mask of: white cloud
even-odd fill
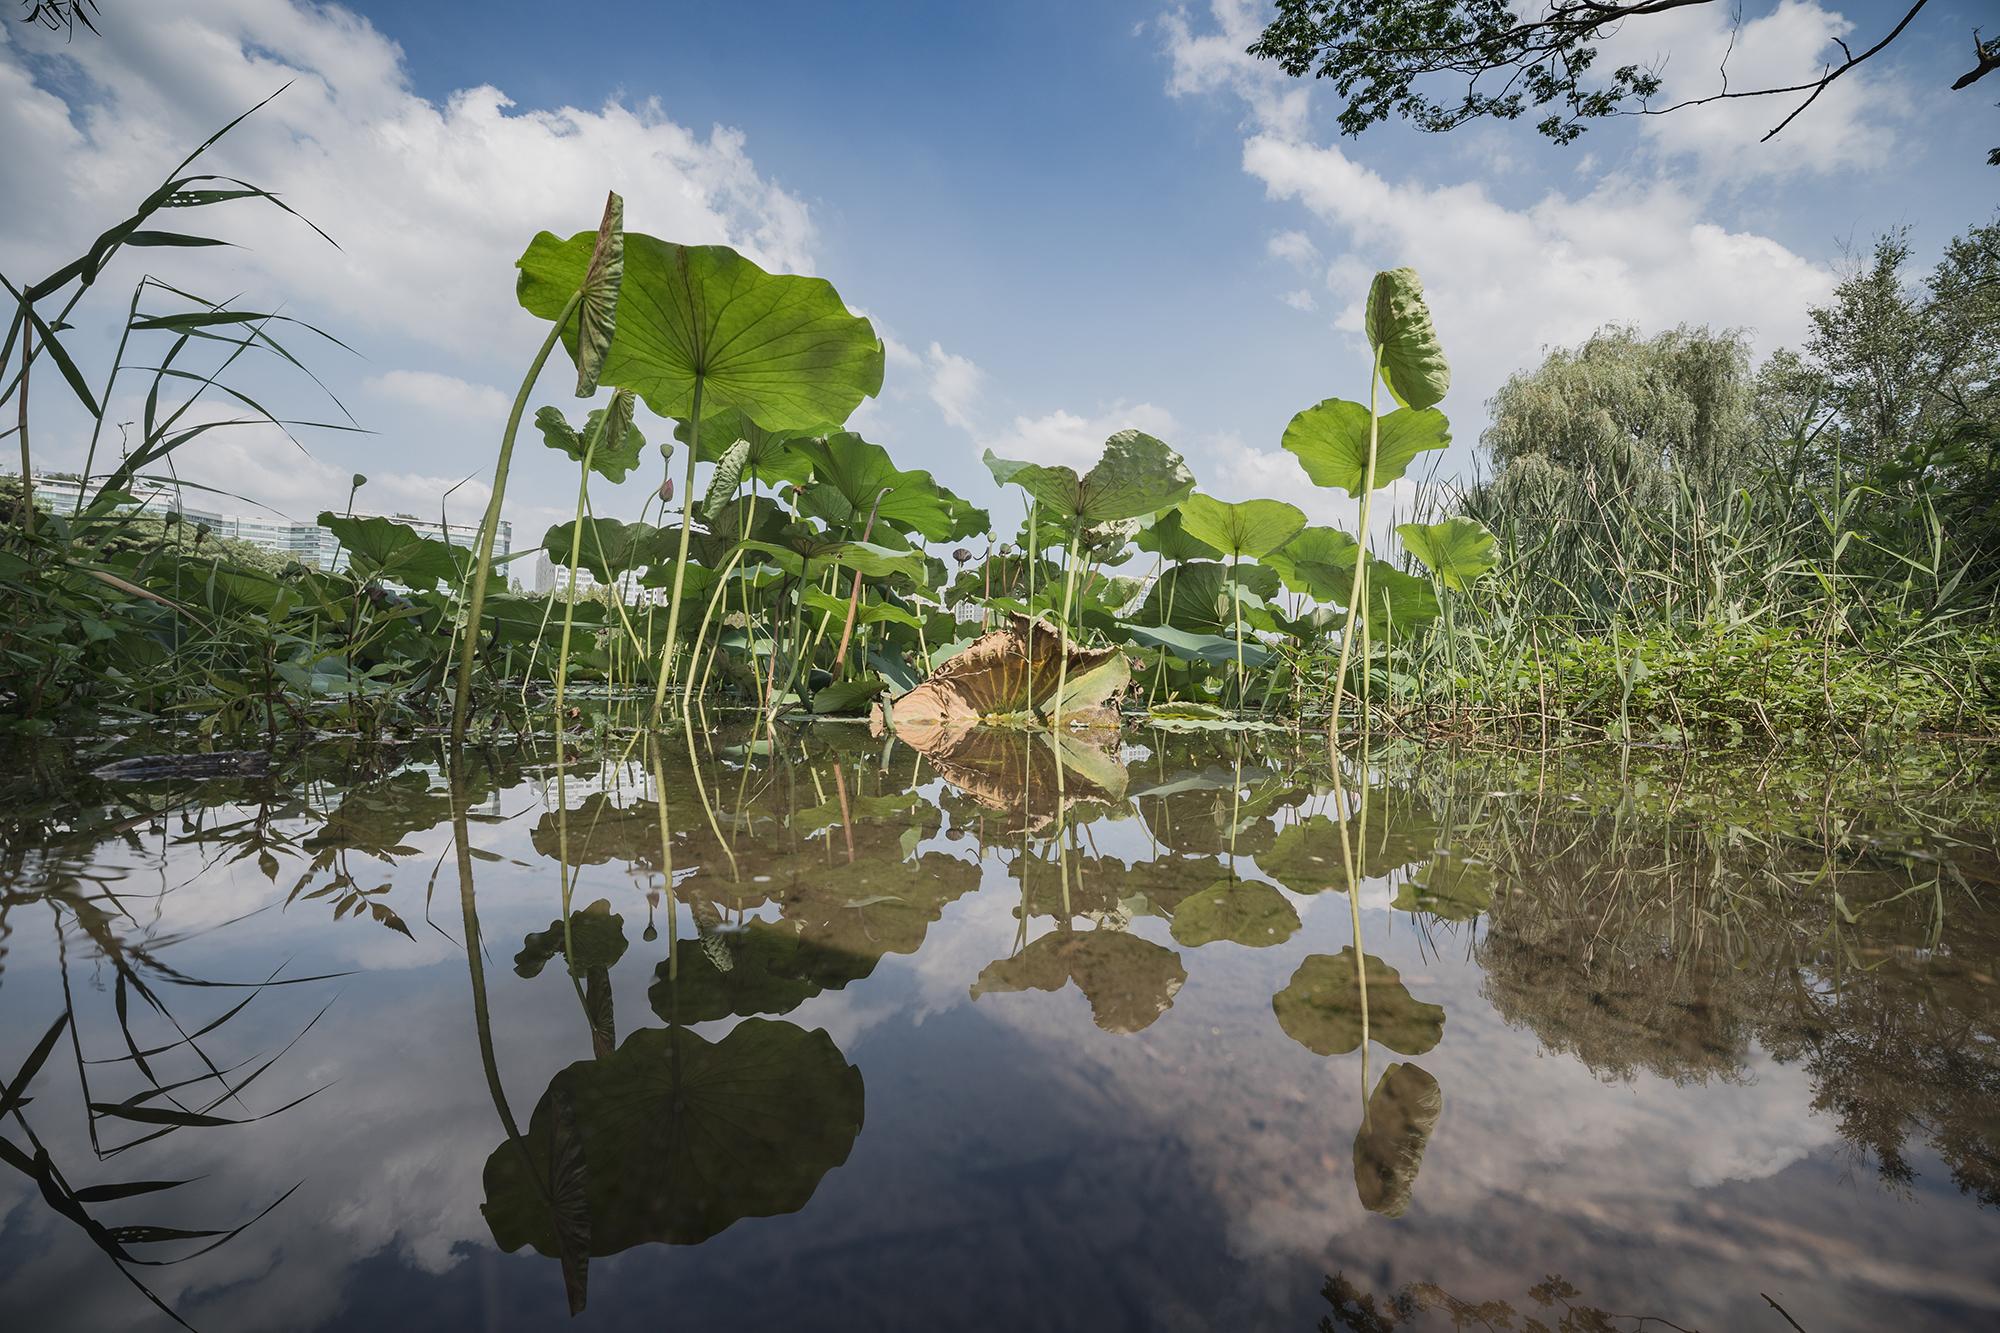
[[[1319,250],[1304,232],[1293,230],[1279,233],[1267,242],[1266,251],[1272,258],[1288,261],[1302,271],[1313,271],[1319,258]]]
[[[1179,426],[1170,412],[1146,402],[1135,405],[1116,403],[1096,416],[1083,417],[1061,409],[1036,418],[1019,416],[1002,432],[979,441],[1001,457],[1043,464],[1059,464],[1082,470],[1097,463],[1107,437],[1123,429],[1136,429],[1170,442]]]
[[[364,387],[402,407],[484,422],[504,421],[511,407],[511,398],[499,389],[431,371],[395,370],[364,381]]]
[[[938,342],[933,341],[927,351],[924,364],[930,378],[929,395],[938,406],[948,424],[969,431],[974,428],[970,412],[980,397],[986,373],[968,358],[944,351]]]
[[[1367,278],[1374,269],[1409,264],[1419,268],[1454,370],[1454,391],[1448,403],[1468,444],[1485,402],[1511,372],[1531,364],[1546,345],[1577,342],[1606,323],[1637,320],[1650,330],[1683,322],[1752,329],[1764,351],[1803,335],[1806,306],[1827,296],[1835,280],[1831,271],[1760,235],[1728,231],[1707,219],[1707,187],[1669,175],[1608,174],[1580,195],[1551,191],[1538,202],[1518,209],[1496,201],[1482,185],[1391,180],[1336,148],[1314,144],[1306,129],[1306,109],[1292,100],[1306,86],[1241,53],[1258,29],[1262,9],[1241,0],[1214,0],[1214,32],[1197,36],[1184,21],[1170,24],[1174,95],[1223,90],[1242,98],[1250,112],[1243,162],[1246,173],[1264,183],[1269,197],[1303,204],[1343,245],[1326,274],[1338,328],[1357,334]],[[1811,6],[1785,0],[1772,28],[1748,36],[1761,62],[1782,36],[1834,21]],[[1696,152],[1721,132],[1712,118],[1687,131],[1655,130],[1661,142]],[[1821,160],[1802,148],[1790,161],[1813,166]]]
[[[216,474],[227,457],[229,488],[284,511],[312,513],[343,494],[349,470],[368,471],[387,494],[388,460],[423,455],[427,471],[471,470],[492,458],[493,426],[518,376],[547,327],[516,305],[513,262],[540,229],[565,234],[595,227],[607,188],[622,193],[631,229],[697,243],[730,243],[773,271],[812,271],[815,230],[804,202],[757,172],[740,133],[717,125],[704,135],[669,120],[655,102],[508,113],[510,99],[493,86],[463,90],[436,104],[411,92],[399,47],[350,10],[278,0],[186,0],[168,8],[132,6],[98,38],[73,42],[15,23],[0,31],[0,226],[0,271],[33,278],[80,253],[97,232],[119,220],[195,144],[287,83],[291,86],[203,157],[198,168],[242,177],[274,191],[339,242],[337,250],[303,224],[251,200],[173,218],[174,225],[236,241],[241,249],[133,252],[118,287],[144,269],[200,292],[245,292],[241,305],[295,314],[400,367],[362,382],[357,414],[379,437],[338,436],[315,448],[343,461],[334,495],[311,490],[314,473],[287,444],[253,460],[244,436],[227,448],[205,439],[181,461],[184,473]],[[521,457],[520,492],[530,498],[548,465],[536,449]],[[338,351],[308,363],[339,377],[355,370]],[[53,464],[66,450],[58,431],[44,436]],[[87,342],[93,326],[80,318],[75,340]],[[540,517],[509,502],[517,521]],[[415,507],[435,511],[434,489]]]
[[[1281,294],[1279,298],[1285,304],[1297,310],[1308,312],[1317,310],[1317,302],[1310,289],[1300,289],[1295,291]]]

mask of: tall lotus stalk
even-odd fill
[[[514,444],[531,392],[552,350],[574,314],[578,318],[577,397],[593,397],[615,329],[616,308],[623,275],[623,228],[622,197],[609,191],[596,242],[583,282],[560,312],[520,386],[507,423],[496,464],[492,493],[481,525],[477,555],[466,605],[466,627],[453,706],[452,743],[463,743],[469,712],[472,669],[479,641],[484,601]]]

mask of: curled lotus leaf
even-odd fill
[[[1442,1088],[1431,1074],[1410,1063],[1390,1064],[1368,1101],[1366,1120],[1356,1136],[1353,1151],[1354,1178],[1361,1203],[1369,1210],[1392,1218],[1403,1216],[1409,1205],[1425,1149],[1442,1113]]]
[[[1104,1031],[1123,1034],[1142,1031],[1167,1010],[1188,976],[1176,953],[1126,932],[1100,928],[1085,932],[1058,931],[1040,937],[1015,956],[989,964],[969,990],[975,1002],[981,995],[1030,990],[1059,991],[1072,980],[1091,1002],[1094,1022]]]
[[[623,272],[623,200],[616,192],[610,192],[581,287],[582,297],[577,317],[576,363],[578,372],[576,397],[587,398],[596,393],[603,364],[615,332],[616,310]]]
[[[863,1123],[865,1096],[861,1073],[844,1059],[827,1034],[780,1021],[749,1017],[713,1044],[687,1029],[638,1029],[606,1058],[576,1062],[558,1073],[532,1114],[524,1139],[528,1161],[549,1162],[557,1097],[569,1099],[584,1163],[590,1255],[606,1257],[645,1242],[697,1245],[741,1219],[795,1213],[809,1201],[825,1173],[845,1163]],[[485,1163],[483,1212],[499,1249],[511,1252],[527,1244],[552,1257],[561,1250],[549,1208],[514,1142],[501,1142]]]
[[[1223,880],[1188,896],[1173,909],[1172,937],[1190,947],[1226,939],[1250,947],[1268,947],[1286,942],[1301,926],[1300,917],[1281,891],[1261,882]]]
[[[1130,683],[1130,666],[1121,648],[1081,649],[1043,622],[1013,613],[1007,626],[985,635],[938,666],[922,684],[893,700],[885,715],[898,729],[973,723],[983,719],[1018,717],[1053,711],[1067,722],[1082,717],[1116,723],[1116,713],[1105,706],[1123,692]],[[1056,697],[1060,679],[1063,698]]]
[[[1359,1048],[1362,1040],[1361,1001],[1354,948],[1348,945],[1337,955],[1311,955],[1302,962],[1286,989],[1273,996],[1273,1009],[1286,1034],[1320,1056],[1344,1055]],[[1425,1055],[1441,1041],[1446,1016],[1443,1008],[1413,999],[1396,970],[1379,958],[1365,955],[1369,1038],[1401,1055]]]
[[[1444,397],[1450,385],[1450,371],[1434,327],[1420,279],[1414,268],[1403,267],[1378,273],[1371,284],[1363,321],[1371,346],[1380,350],[1383,379],[1395,400],[1405,408],[1427,409]]]

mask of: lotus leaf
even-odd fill
[[[1425,300],[1421,282],[1414,268],[1404,267],[1378,273],[1371,284],[1363,321],[1371,346],[1380,350],[1382,376],[1394,399],[1405,408],[1427,409],[1444,397],[1449,388],[1450,373]]]
[[[623,931],[623,917],[611,912],[609,900],[601,899],[570,915],[569,938],[575,955],[565,955],[571,976],[582,978],[594,970],[607,970],[616,964],[629,946]],[[551,958],[564,953],[565,935],[563,921],[555,920],[546,931],[531,933],[525,937],[523,950],[515,957],[515,972],[525,978],[536,977]]]
[[[1258,499],[1228,504],[1205,495],[1191,494],[1178,506],[1186,534],[1226,555],[1259,558],[1282,547],[1306,527],[1305,513],[1290,504],[1270,499]]]
[[[725,245],[682,246],[639,233],[626,233],[616,332],[604,358],[601,381],[634,390],[658,416],[690,417],[697,378],[703,383],[703,415],[737,407],[768,431],[811,431],[845,421],[863,399],[881,391],[885,349],[867,320],[850,314],[834,288],[821,278],[770,274]],[[516,263],[521,271],[517,292],[521,305],[543,319],[555,319],[582,283],[597,236],[584,232],[565,241],[543,231]],[[576,333],[565,327],[564,345],[577,356]]]
[[[1070,467],[1021,464],[995,458],[987,451],[986,460],[997,480],[1022,486],[1053,519],[1067,519],[1078,528],[1146,516],[1176,505],[1192,491],[1195,481],[1180,455],[1157,439],[1136,430],[1123,430],[1109,437],[1099,462],[1081,478]]]
[[[1435,524],[1403,524],[1396,529],[1405,546],[1424,566],[1454,589],[1464,589],[1497,563],[1494,535],[1477,520],[1460,516]]]
[[[1368,490],[1369,411],[1364,405],[1346,400],[1328,399],[1295,415],[1284,432],[1282,447],[1294,453],[1315,485],[1341,488],[1357,499]],[[1420,410],[1404,408],[1379,417],[1373,486],[1379,488],[1401,478],[1419,453],[1447,447],[1452,440],[1447,419],[1432,407]]]

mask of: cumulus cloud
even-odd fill
[[[1317,310],[1317,301],[1310,289],[1300,289],[1295,291],[1281,294],[1279,298],[1285,304],[1297,310],[1309,312]]]
[[[1115,403],[1097,415],[1086,417],[1062,409],[1034,418],[1018,415],[1006,429],[979,442],[1001,457],[1049,465],[1064,465],[1081,470],[1094,466],[1101,454],[1106,438],[1123,429],[1135,429],[1171,442],[1179,427],[1171,412],[1147,402],[1134,405]]]
[[[1411,263],[1419,269],[1454,368],[1454,388],[1446,407],[1467,423],[1511,372],[1534,361],[1545,346],[1579,341],[1604,324],[1640,319],[1650,329],[1684,322],[1750,329],[1765,350],[1803,335],[1806,306],[1829,295],[1835,275],[1765,236],[1728,230],[1709,219],[1710,182],[1668,173],[1607,172],[1575,194],[1553,190],[1525,208],[1500,203],[1480,184],[1392,179],[1336,147],[1320,147],[1310,133],[1305,85],[1242,53],[1259,28],[1262,9],[1243,0],[1213,0],[1210,31],[1197,32],[1184,17],[1167,20],[1175,96],[1226,92],[1247,106],[1243,170],[1264,184],[1269,198],[1299,203],[1335,237],[1339,251],[1326,270],[1326,290],[1337,328],[1358,337],[1367,277],[1374,269]],[[1732,76],[1788,77],[1797,53],[1844,31],[1842,19],[1797,0],[1784,0],[1777,12],[1740,33]],[[1753,160],[1724,147],[1725,126],[1714,114],[1689,121],[1661,117],[1650,131],[1662,149],[1708,156],[1729,170],[1749,170]],[[1822,135],[1851,134],[1871,93],[1865,86],[1849,97],[1826,130],[1804,135],[1785,161],[1795,170],[1827,162]],[[1726,15],[1681,15],[1682,39],[1655,27],[1646,30],[1679,41],[1690,62],[1708,59],[1694,24],[1726,24]],[[1304,255],[1311,238],[1289,232],[1266,245],[1273,257]]]
[[[1312,241],[1303,231],[1290,230],[1278,234],[1267,242],[1266,251],[1272,258],[1287,261],[1303,271],[1313,271],[1319,258],[1319,251]]]
[[[382,398],[401,407],[485,422],[504,420],[512,406],[508,394],[489,385],[474,384],[460,378],[429,371],[394,370],[383,375],[366,379],[363,386]]]
[[[12,146],[0,174],[0,219],[12,268],[65,257],[78,246],[74,220],[109,226],[194,144],[287,84],[283,93],[231,133],[202,161],[271,189],[333,237],[337,251],[306,228],[237,206],[202,219],[247,246],[235,263],[318,310],[339,313],[345,326],[391,331],[464,355],[489,351],[499,330],[532,331],[533,320],[515,306],[512,265],[528,237],[545,228],[562,234],[595,228],[607,188],[623,193],[630,227],[680,240],[734,244],[770,269],[809,270],[814,230],[803,202],[758,175],[738,132],[716,126],[705,138],[667,119],[656,103],[506,114],[514,103],[491,86],[461,90],[438,106],[409,90],[400,48],[351,11],[270,0],[189,0],[167,9],[136,7],[92,41],[65,43],[54,35],[12,24],[0,54],[0,130]]]

